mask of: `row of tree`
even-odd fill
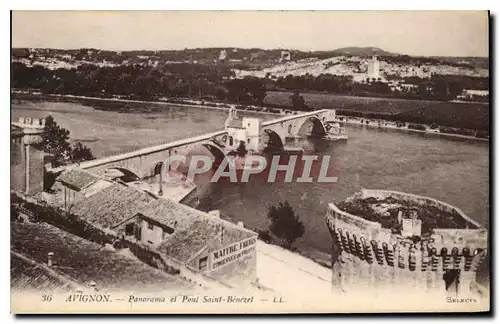
[[[369,79],[362,83],[354,82],[352,76],[341,76],[329,74],[322,74],[315,76],[309,74],[298,76],[288,75],[275,80],[268,78],[246,77],[242,79],[234,79],[234,73],[227,65],[193,64],[187,63],[165,64],[158,68],[138,65],[124,65],[113,67],[101,67],[89,64],[81,65],[77,68],[52,70],[37,65],[30,67],[16,61],[12,66],[12,87],[18,89],[36,89],[45,93],[66,94],[103,97],[118,96],[142,100],[153,100],[163,97],[190,97],[212,99],[244,104],[263,105],[267,89],[284,89],[294,91],[330,92],[354,95],[365,95],[446,101],[454,99],[465,89],[489,89],[489,78],[482,78],[466,76],[433,75],[429,80],[415,77],[407,78],[405,82],[414,86],[397,90],[378,79]],[[295,100],[293,107],[304,106]]]
[[[102,67],[86,64],[70,69],[61,68],[53,70],[37,65],[29,67],[23,63],[15,62],[12,66],[12,87],[16,89],[32,89],[51,94],[66,94],[97,97],[108,97],[117,96],[141,100],[153,100],[163,97],[181,97],[210,98],[239,103],[262,105],[267,91],[263,80],[255,77],[249,77],[242,79],[230,79],[235,74],[227,66],[209,65],[182,63],[165,65],[161,68],[146,67],[139,65],[132,65],[112,67]]]
[[[341,76],[329,74],[322,74],[315,76],[308,74],[298,76],[288,75],[285,77],[280,77],[270,83],[278,89],[282,89],[298,91],[328,92],[361,96],[365,95],[376,96],[405,98],[414,99],[437,100],[445,101],[454,99],[463,92],[464,89],[471,89],[488,90],[489,86],[489,78],[485,77],[478,77],[451,75],[434,75],[429,79],[415,77],[407,78],[403,81],[410,86],[405,88],[391,88],[386,82],[381,82],[381,78],[375,79],[368,78],[362,82],[354,82],[352,76]]]

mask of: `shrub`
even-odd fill
[[[255,231],[258,233],[258,239],[263,241],[267,243],[271,243],[273,240],[271,235],[269,231],[270,230],[261,230],[259,229]]]
[[[289,250],[293,242],[304,234],[305,230],[303,223],[299,220],[299,216],[295,214],[292,208],[286,200],[284,203],[280,203],[277,207],[272,206],[269,208],[268,217],[271,221],[270,228],[269,226],[270,232],[286,242],[286,246]]]
[[[420,130],[424,130],[425,132],[426,128],[424,125],[420,124],[409,124],[408,127],[408,129]]]

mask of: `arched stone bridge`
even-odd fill
[[[227,153],[222,139],[228,133],[224,130],[190,138],[112,156],[88,161],[78,164],[69,165],[49,170],[55,173],[59,173],[66,169],[73,168],[82,168],[90,171],[96,174],[104,176],[107,169],[117,169],[128,175],[136,175],[138,178],[143,179],[155,176],[161,169],[165,160],[170,156],[179,154],[184,155],[192,149],[202,146],[208,149],[213,156],[217,159],[223,158]],[[326,123],[335,119],[335,110],[326,110],[326,109],[295,115],[291,115],[261,123],[261,137],[269,137],[268,144],[273,141],[273,145],[283,147],[287,138],[299,137],[308,135],[321,136],[326,135]]]

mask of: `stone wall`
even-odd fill
[[[333,239],[332,285],[343,291],[351,291],[368,287],[376,289],[401,289],[431,291],[441,291],[445,293],[451,290],[469,294],[471,285],[475,282],[477,269],[485,258],[487,245],[487,231],[478,224],[479,229],[436,229],[430,239],[423,239],[417,242],[390,232],[390,229],[383,229],[379,223],[367,221],[361,217],[341,211],[335,204],[329,204],[326,217],[326,222]],[[362,198],[375,197],[381,199],[391,196],[401,199],[417,199],[423,203],[430,203],[443,208],[455,208],[449,205],[427,197],[423,197],[396,192],[364,190],[353,197]],[[453,209],[459,213],[464,214],[459,209]]]
[[[42,147],[42,137],[44,121],[43,119],[20,118],[19,122],[11,124],[11,189],[20,191],[29,195],[35,195],[39,194],[43,191],[44,169],[44,153]]]
[[[207,270],[203,273],[209,277],[233,287],[243,286],[247,286],[255,282],[257,277],[256,272],[256,249],[257,233],[254,236],[239,240],[234,240],[222,242],[220,236],[209,244],[206,248],[188,264],[194,269],[199,269],[199,263],[200,259],[206,258],[207,262]],[[237,251],[219,258],[215,259],[213,255],[216,251],[233,246],[238,245]],[[227,258],[235,258],[235,260],[222,264],[220,262]],[[248,244],[240,248],[240,243]]]
[[[10,169],[10,183],[11,189],[18,191],[25,192],[25,175],[26,177],[25,169],[26,165],[25,156],[25,150],[22,138],[22,136],[17,137],[11,137],[11,144]]]

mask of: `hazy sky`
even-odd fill
[[[363,11],[284,12],[256,11],[251,12],[185,11],[172,12],[158,11],[40,11],[36,12],[16,11],[12,15],[12,47],[72,48],[94,48],[114,50],[149,49],[177,49],[201,47],[286,48],[304,50],[328,50],[349,46],[372,46],[400,54],[437,56],[488,56],[488,12],[456,11],[389,11],[385,12]]]

